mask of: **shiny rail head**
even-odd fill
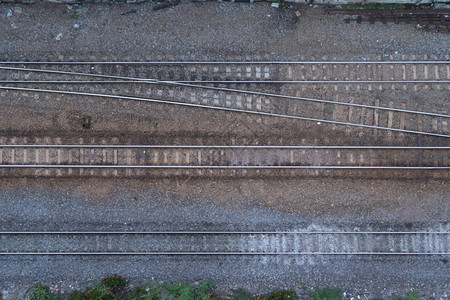
[[[404,235],[448,235],[450,232],[446,231],[1,231],[0,235],[334,235]]]
[[[293,170],[295,169],[300,170],[309,170],[313,169],[320,170],[399,170],[450,170],[450,166],[372,166],[368,165],[364,166],[334,165],[329,166],[303,165],[279,165],[281,166],[273,165],[74,165],[52,165],[38,164],[34,165],[28,164],[1,164],[0,168],[22,168],[63,169],[113,169],[208,169],[212,170],[237,169],[245,170],[256,169],[284,170],[288,169]]]
[[[445,170],[450,169],[450,166],[374,166],[334,165],[327,166],[321,165],[110,165],[78,164],[69,165],[63,164],[59,165],[51,164],[1,164],[0,168],[114,168],[133,168],[137,169],[141,168],[148,169],[371,169],[414,170]]]
[[[0,148],[101,148],[117,148],[122,149],[127,148],[160,149],[230,149],[251,149],[255,150],[266,149],[282,149],[286,150],[307,149],[316,150],[321,149],[328,150],[326,149],[338,150],[342,149],[367,150],[450,150],[450,146],[368,146],[334,145],[315,146],[313,145],[120,145],[116,144],[112,145],[100,144],[26,144],[1,144]]]
[[[375,256],[436,256],[434,255],[445,256],[450,255],[450,252],[0,252],[0,256],[368,256],[366,255]]]
[[[44,64],[49,65],[124,65],[191,65],[195,64],[202,65],[219,65],[236,64],[240,65],[259,64],[267,64],[271,65],[284,64],[340,64],[449,64],[450,61],[442,60],[407,60],[403,61],[399,60],[384,60],[374,61],[360,60],[358,61],[31,61],[0,61],[0,65],[40,65]]]

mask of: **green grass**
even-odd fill
[[[77,20],[79,17],[79,13],[76,11],[74,11],[71,16],[72,19]]]
[[[328,288],[314,288],[310,295],[313,300],[341,300],[342,298],[342,292],[340,289]]]
[[[49,287],[38,283],[33,289],[29,295],[27,299],[32,300],[61,300],[60,296],[52,292]]]
[[[128,293],[126,300],[198,300],[214,300],[219,298],[212,290],[215,283],[211,280],[205,280],[199,285],[191,285],[187,282],[167,283],[160,285],[152,285],[145,288],[143,287],[137,287]],[[246,299],[238,299],[241,300],[248,300]]]
[[[267,298],[267,300],[299,300],[299,298],[297,294],[294,290],[278,290],[280,291],[275,291],[270,294]]]
[[[129,282],[121,275],[115,275],[104,278],[87,287],[83,290],[75,290],[70,293],[68,299],[71,300],[181,300],[217,300],[221,299],[234,300],[300,300],[295,290],[276,290],[267,295],[254,295],[246,289],[239,289],[230,294],[225,297],[221,298],[214,292],[214,282],[211,280],[206,280],[198,284],[191,284],[188,282],[182,282],[155,284],[137,285],[132,289],[128,287]],[[62,298],[56,293],[54,289],[39,283],[32,288],[27,300],[62,300]],[[343,296],[342,290],[337,288],[323,288],[315,287],[306,299],[317,300],[342,300]],[[419,300],[419,293],[415,291],[411,291],[404,296],[396,296],[391,300]],[[299,285],[303,286],[302,281]]]
[[[419,300],[418,293],[419,292],[413,291],[409,292],[408,292],[406,296],[397,296],[392,299],[394,300]]]
[[[251,300],[253,299],[253,295],[248,291],[245,289],[241,289],[243,288],[239,289],[232,294],[230,298],[234,300]]]

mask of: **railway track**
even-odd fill
[[[450,137],[447,108],[445,105],[439,112],[428,112],[418,109],[407,109],[405,103],[398,107],[393,107],[393,101],[388,105],[381,105],[379,100],[375,99],[365,103],[351,98],[336,100],[307,97],[302,97],[305,86],[313,85],[338,86],[364,85],[370,90],[399,86],[417,89],[421,86],[450,90],[450,62],[445,61],[377,61],[345,62],[330,61],[312,62],[129,62],[0,62],[0,90],[27,93],[40,93],[109,98],[153,102],[247,113],[269,116],[284,117],[310,121],[410,133],[417,133],[435,136]],[[271,87],[274,84],[281,84],[284,88],[275,88],[276,94]],[[294,86],[301,83],[301,89]],[[271,91],[265,92],[268,87]]]
[[[302,255],[360,255],[425,256],[434,255],[445,256],[450,255],[450,231],[422,232],[342,232],[324,231],[260,232],[204,232],[200,231],[160,232],[132,232],[128,231],[110,232],[96,231],[90,232],[38,232],[2,231],[0,235],[0,255],[4,256],[45,255],[57,255],[61,256],[74,255],[80,256],[97,255],[181,255],[248,256],[281,255],[285,256]]]
[[[347,24],[353,21],[359,24],[365,22],[372,24],[379,22],[384,24],[391,23],[397,24],[401,23],[412,24],[410,23],[417,24],[417,29],[422,29],[430,31],[433,30],[437,32],[450,33],[450,16],[449,18],[450,10],[448,9],[329,9],[325,11],[329,14],[331,13],[340,14],[346,14],[351,16],[344,19]]]
[[[161,81],[176,81],[182,83],[250,84],[324,84],[333,86],[337,84],[354,84],[371,85],[377,89],[387,88],[392,89],[392,85],[398,85],[401,89],[404,84],[435,84],[436,88],[444,88],[449,89],[450,77],[450,68],[448,60],[433,61],[399,61],[389,60],[369,61],[360,61],[251,61],[245,62],[201,61],[123,62],[0,62],[0,83],[15,83],[31,82],[45,84],[49,81],[67,83],[62,75],[98,74],[145,79],[153,79]],[[60,74],[44,75],[37,70],[47,70],[65,72]],[[73,76],[67,79],[71,81],[77,80]],[[86,81],[78,77],[82,83]]]
[[[301,175],[304,170],[324,171],[337,170],[409,171],[434,172],[441,177],[448,178],[450,166],[449,156],[450,147],[354,146],[262,146],[240,145],[221,146],[193,145],[27,145],[4,145],[0,146],[0,176],[54,176],[58,177],[87,176],[100,176],[104,177],[129,176],[145,177],[160,174],[165,176],[176,175],[202,176],[207,175],[234,176],[252,176],[252,172],[268,174],[277,171],[272,175]]]

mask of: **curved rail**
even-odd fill
[[[240,109],[221,107],[206,105],[172,101],[166,100],[156,99],[137,97],[123,96],[104,94],[80,92],[76,92],[60,90],[34,89],[30,88],[10,87],[0,86],[0,89],[7,90],[34,91],[33,92],[51,93],[71,95],[88,96],[104,98],[109,98],[125,100],[139,101],[182,106],[202,108],[216,110],[235,112],[267,116],[301,120],[325,123],[358,127],[376,129],[408,133],[425,135],[448,138],[450,135],[419,131],[394,128],[371,125],[353,123],[313,118],[298,116],[271,113]],[[444,115],[446,117],[450,117],[450,116]]]
[[[198,85],[187,83],[183,83],[179,81],[168,81],[153,79],[146,79],[134,77],[119,76],[87,73],[40,69],[5,67],[0,66],[0,70],[11,70],[59,74],[66,75],[71,75],[93,77],[98,78],[121,79],[136,81],[151,84],[160,84],[191,87],[196,88],[239,93],[261,96],[266,96],[288,100],[297,100],[315,102],[324,103],[347,106],[376,109],[382,110],[417,114],[440,117],[450,118],[450,115],[427,112],[402,109],[379,106],[359,104],[355,103],[342,102],[330,100],[285,95],[261,92],[246,90],[226,88],[219,87]]]

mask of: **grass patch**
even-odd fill
[[[87,287],[85,290],[76,290],[72,292],[69,296],[69,300],[117,300],[122,299],[125,294],[126,294],[125,289],[129,282],[121,275],[114,274],[114,275],[106,277],[92,286]]]
[[[231,299],[236,300],[251,300],[253,299],[253,295],[247,290],[242,288],[237,290],[230,296]]]
[[[419,295],[419,293],[415,291],[410,291],[412,292],[408,292],[406,296],[397,296],[392,299],[394,300],[419,300],[418,293]]]
[[[79,17],[79,13],[76,11],[74,11],[71,16],[72,19],[77,20]]]
[[[32,300],[61,300],[62,298],[51,290],[49,287],[38,283],[32,290],[27,299]]]
[[[275,291],[270,294],[267,298],[267,300],[291,300],[289,299],[295,300],[299,300],[299,298],[297,294],[294,290],[278,290],[280,291]]]
[[[60,300],[64,299],[75,300],[217,300],[222,299],[231,300],[300,300],[295,290],[277,290],[267,295],[255,295],[243,288],[239,289],[224,297],[220,298],[214,289],[214,282],[211,280],[206,280],[198,284],[191,284],[188,282],[182,282],[140,285],[134,287],[133,289],[129,288],[129,281],[124,278],[123,274],[120,275],[114,274],[94,283],[83,290],[74,290],[69,295],[62,298],[57,286],[53,288],[39,283],[31,288],[26,300]],[[306,299],[317,300],[343,300],[343,290],[336,288],[323,288],[315,287]],[[413,291],[403,296],[396,296],[391,300],[419,300],[419,292]],[[302,281],[299,285],[303,286]]]
[[[199,285],[191,285],[187,282],[180,282],[171,284],[167,283],[160,285],[154,285],[146,287],[137,287],[128,293],[126,299],[129,300],[218,300],[219,298],[213,291],[214,282],[211,280],[205,280]]]
[[[313,300],[341,300],[342,298],[342,292],[340,289],[328,288],[318,288],[316,287],[311,293],[310,295]]]
[[[117,289],[122,288],[128,285],[128,281],[121,275],[113,274],[115,275],[105,277],[101,282],[102,284],[111,289]]]

